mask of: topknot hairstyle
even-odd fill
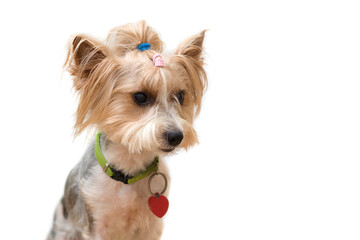
[[[152,28],[147,25],[145,21],[139,21],[141,22],[127,24],[122,26],[116,27],[111,30],[110,31],[106,40],[106,45],[115,52],[118,56],[122,56],[126,54],[126,52],[131,51],[137,50],[137,45],[144,43],[149,43],[151,46],[151,50],[161,53],[164,48],[164,43],[160,39],[158,35]]]

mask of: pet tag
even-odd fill
[[[164,216],[165,215],[167,211],[169,206],[169,202],[167,198],[165,196],[158,194],[160,193],[155,193],[155,196],[151,196],[148,201],[149,206],[151,211],[158,217],[160,218]]]
[[[161,218],[165,215],[167,211],[169,206],[169,202],[167,198],[165,196],[161,195],[166,191],[167,187],[167,180],[166,176],[162,173],[156,172],[149,178],[148,184],[149,190],[152,196],[149,198],[148,203],[150,209],[157,217]],[[155,175],[160,175],[164,178],[165,184],[163,191],[159,194],[160,193],[156,193],[154,194],[151,189],[151,182],[154,176],[157,176]]]

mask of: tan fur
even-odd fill
[[[142,43],[151,43],[151,49],[157,52],[162,52],[164,47],[164,43],[160,39],[158,35],[151,27],[147,26],[146,21],[140,21],[139,23],[135,24],[132,23],[117,27],[114,28],[110,31],[106,40],[108,46],[110,46],[115,53],[119,56],[124,56],[127,52],[136,50],[137,46]]]
[[[163,56],[164,67],[155,67],[152,61],[154,55],[163,51],[164,45],[156,32],[142,21],[136,24],[129,24],[112,29],[104,43],[85,35],[77,35],[71,39],[65,66],[73,77],[74,87],[79,97],[79,101],[74,129],[76,136],[88,128],[100,129],[106,136],[106,147],[103,152],[110,165],[126,174],[133,175],[145,169],[157,155],[162,157],[168,154],[163,151],[170,146],[164,138],[165,132],[175,129],[180,130],[184,137],[180,144],[170,150],[183,148],[187,149],[199,141],[193,126],[194,118],[200,113],[202,97],[207,85],[207,81],[202,54],[205,31],[191,37],[181,43],[174,54]],[[162,231],[162,221],[153,215],[146,204],[149,194],[147,187],[147,178],[134,184],[126,185],[113,180],[104,173],[99,165],[95,165],[87,176],[81,179],[80,192],[86,208],[93,218],[94,224],[93,229],[83,230],[82,238],[87,239],[159,239]],[[140,106],[133,100],[133,93],[144,92],[152,99],[151,104]],[[141,43],[151,43],[151,50],[141,52],[136,47]],[[153,187],[159,191],[164,184],[158,179],[154,181]],[[184,91],[184,101],[181,105],[176,96],[180,91]],[[161,158],[160,170],[168,176],[167,169]]]
[[[207,78],[203,66],[203,59],[201,53],[205,31],[192,37],[180,44],[176,54],[164,57],[165,67],[161,68],[154,67],[151,59],[155,52],[151,51],[141,52],[135,48],[142,41],[149,42],[152,48],[161,51],[163,44],[156,34],[143,21],[136,25],[131,24],[116,28],[111,31],[107,40],[108,46],[92,38],[82,35],[75,36],[71,42],[66,63],[68,70],[74,77],[74,86],[80,97],[75,126],[75,135],[79,134],[87,127],[94,126],[106,132],[109,138],[116,142],[128,145],[131,152],[162,147],[161,132],[170,127],[177,124],[186,134],[182,147],[187,148],[197,142],[196,134],[192,127],[194,116],[198,114],[201,108],[201,100],[207,84]],[[132,94],[139,91],[144,91],[149,93],[157,100],[152,107],[144,108],[137,106],[132,99]],[[173,96],[181,90],[185,90],[185,102],[180,108]],[[147,124],[139,124],[140,119]],[[169,111],[175,113],[169,117]]]

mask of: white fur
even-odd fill
[[[100,166],[96,166],[92,171],[88,178],[81,183],[82,194],[86,202],[90,207],[94,222],[94,231],[96,234],[95,239],[116,239],[120,240],[143,239],[141,240],[152,239],[160,239],[163,227],[162,220],[155,216],[148,207],[148,200],[151,195],[148,189],[148,178],[139,181],[133,184],[126,185],[120,182],[115,181],[105,174]],[[103,151],[109,163],[113,166],[121,166],[129,171],[139,171],[143,170],[143,163],[147,161],[150,165],[153,158],[148,156],[152,154],[136,155],[123,154],[127,151],[115,144],[114,144]],[[153,191],[160,192],[165,185],[161,177],[155,177],[151,185]],[[169,176],[167,168],[163,161],[160,159],[159,171],[165,174],[169,181]],[[168,196],[169,189],[163,195]]]

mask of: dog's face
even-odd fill
[[[176,51],[174,55],[163,56],[164,67],[156,67],[152,60],[153,56],[162,49],[162,43],[152,40],[155,50],[140,51],[135,48],[140,42],[136,42],[130,47],[120,43],[125,41],[123,36],[130,31],[137,31],[124,26],[115,29],[110,33],[106,45],[88,37],[79,35],[73,39],[68,58],[69,70],[74,77],[74,87],[79,92],[80,98],[75,128],[78,134],[85,128],[90,125],[96,126],[104,132],[110,140],[128,147],[129,151],[139,153],[144,150],[156,153],[168,153],[177,148],[187,148],[198,142],[196,133],[193,127],[193,122],[201,107],[201,101],[206,83],[206,75],[203,68],[202,47],[205,32],[196,35],[183,42]],[[147,26],[139,26],[148,30]]]

